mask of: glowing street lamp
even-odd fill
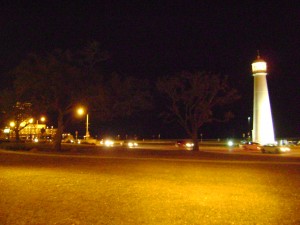
[[[87,112],[86,115],[86,134],[85,136],[87,140],[90,136],[89,131],[89,116]],[[77,114],[80,115],[80,116],[85,114],[85,112],[84,108],[78,108],[77,110]]]
[[[39,120],[36,120],[35,131],[36,134],[39,139],[39,129],[38,131],[39,127]],[[42,117],[41,115],[40,120],[43,124],[46,120],[47,119],[43,116]]]
[[[13,131],[16,125],[17,124],[13,121],[11,121],[9,125],[10,125],[11,129],[9,131],[9,138],[12,138],[13,134]]]
[[[40,119],[41,122],[45,122],[46,120],[46,119],[43,115]]]
[[[12,128],[16,126],[14,125],[16,125],[14,121],[11,121],[10,123],[10,127],[12,127]]]

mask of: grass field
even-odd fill
[[[179,224],[300,224],[300,192],[299,165],[240,163],[225,162],[189,161],[153,159],[139,159],[129,158],[125,159],[64,156],[48,156],[12,154],[0,154],[0,225],[44,224]]]

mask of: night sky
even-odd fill
[[[29,53],[50,51],[56,48],[67,49],[78,49],[90,41],[98,41],[104,50],[109,51],[112,56],[108,66],[122,75],[130,75],[154,80],[162,76],[171,75],[184,70],[195,71],[210,71],[228,76],[232,87],[237,88],[242,98],[232,108],[237,117],[227,124],[210,125],[203,127],[203,136],[208,138],[229,137],[241,137],[243,132],[248,131],[248,117],[252,115],[253,78],[251,74],[251,63],[256,57],[256,53],[259,48],[262,58],[268,62],[269,75],[267,76],[276,137],[300,137],[300,124],[299,120],[300,110],[299,97],[300,47],[300,9],[294,1],[198,1],[91,1],[10,1],[0,7],[0,57],[1,89],[11,84],[7,72]],[[141,136],[161,133],[162,137],[183,137],[184,133],[174,125],[168,125],[157,122],[157,115],[148,115],[147,119],[133,125],[128,121],[116,125],[117,121],[111,124],[112,129],[119,126],[120,131],[129,129]],[[97,134],[98,125],[91,123],[91,127]]]

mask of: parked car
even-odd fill
[[[261,145],[259,143],[255,142],[246,142],[248,143],[241,144],[240,147],[245,150],[261,150]]]
[[[185,140],[178,140],[175,144],[176,147],[187,148],[185,149],[191,150],[193,148],[194,144],[193,142]]]
[[[261,147],[261,152],[264,153],[280,153],[289,152],[290,150],[291,149],[287,146],[282,145],[268,144],[270,145],[265,145]]]

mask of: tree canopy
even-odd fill
[[[98,118],[105,119],[110,119],[119,116],[125,116],[146,108],[152,105],[150,103],[151,98],[148,92],[146,83],[131,77],[127,77],[122,79],[116,73],[110,76],[101,74],[94,69],[95,64],[103,59],[104,55],[99,54],[99,61],[94,57],[98,57],[95,53],[95,45],[90,46],[94,48],[90,52],[85,48],[85,54],[82,55],[88,58],[81,59],[83,63],[79,63],[78,57],[73,54],[69,51],[56,50],[50,53],[43,55],[31,54],[18,65],[12,72],[16,78],[15,81],[15,91],[19,97],[46,111],[53,111],[57,116],[57,133],[55,141],[55,149],[60,151],[61,145],[61,136],[71,117],[71,115],[79,104],[87,106],[89,110],[95,111]]]
[[[165,120],[170,122],[175,121],[179,123],[184,128],[186,132],[194,141],[194,150],[199,150],[198,141],[198,132],[200,127],[204,124],[216,121],[221,122],[227,121],[234,116],[231,112],[223,112],[221,116],[214,113],[217,108],[230,104],[237,100],[239,97],[236,90],[229,87],[228,85],[227,78],[222,78],[216,74],[201,72],[197,72],[193,73],[189,72],[183,72],[175,76],[162,78],[158,80],[157,85],[158,90],[165,96],[168,102],[166,110],[162,115]]]

